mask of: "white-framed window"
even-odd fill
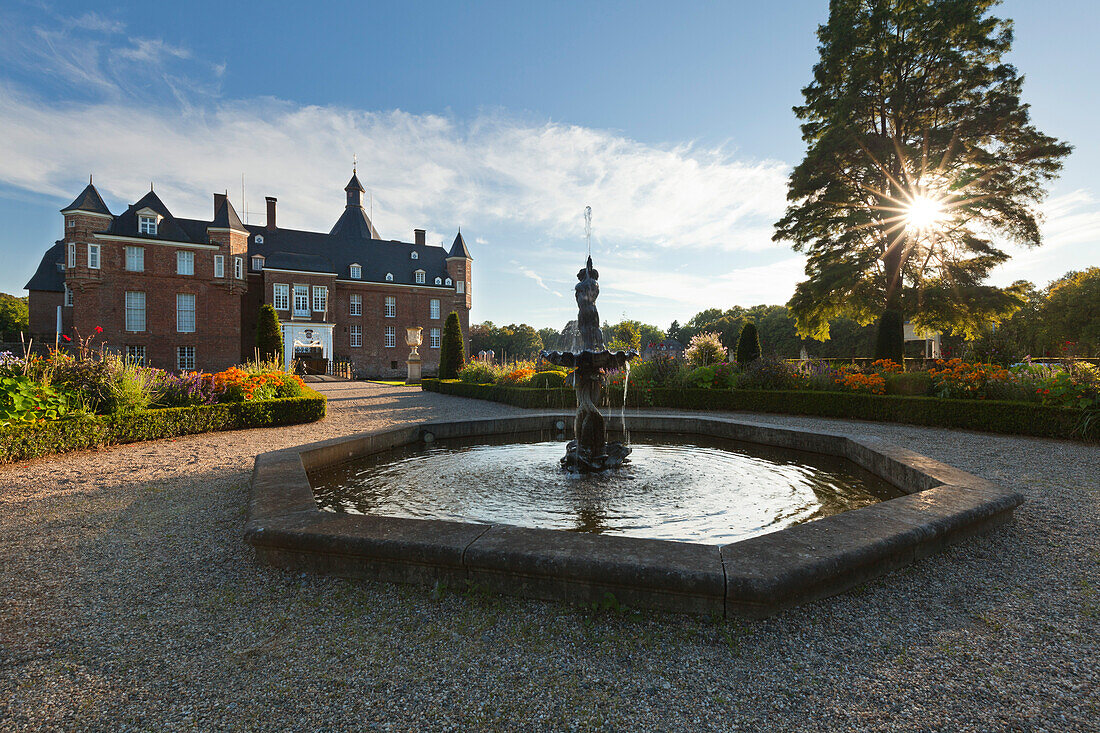
[[[439,328],[431,328],[429,332],[429,347],[435,349],[441,348],[441,332]]]
[[[323,312],[327,311],[327,300],[328,288],[323,286],[313,286],[312,291],[312,307],[314,312]]]
[[[251,269],[255,271],[262,271],[264,264],[264,257],[260,256],[256,256],[251,258]]]
[[[74,218],[69,218],[67,221],[67,226],[70,228],[74,228],[76,224],[76,222]]]
[[[192,346],[179,346],[177,349],[177,368],[180,370],[195,370],[195,348]]]
[[[196,332],[195,294],[178,293],[176,298],[177,302],[177,332],[184,333]]]
[[[448,278],[445,279],[445,285],[448,286],[452,286],[452,279],[448,277]]]
[[[144,271],[144,247],[136,246],[125,246],[125,268],[127,271],[140,272]]]
[[[362,298],[361,294],[350,294],[350,305],[349,314],[353,316],[358,316],[362,315]]]
[[[177,275],[194,275],[194,252],[191,251],[177,250]]]
[[[261,235],[256,235],[254,240],[256,244],[263,244],[264,240],[263,236]]]
[[[440,299],[430,299],[430,319],[440,319]]]
[[[424,284],[426,281],[426,273],[422,270],[416,270],[415,273],[415,282],[418,284]]]
[[[68,246],[68,255],[67,259],[68,267],[72,268],[76,266],[76,262],[77,246],[75,243],[70,243]]]
[[[385,278],[387,282],[391,282],[395,279],[392,273],[387,273]]]
[[[90,243],[87,245],[88,255],[88,267],[91,269],[100,269],[100,245]]]
[[[234,276],[238,279],[244,279],[243,257],[234,257]]]
[[[456,282],[456,294],[464,294],[465,290],[465,285],[466,285],[465,281],[461,280]]]
[[[295,317],[310,317],[309,289],[309,285],[294,285],[294,309],[293,313]]]
[[[350,325],[350,347],[357,348],[362,346],[362,327],[357,324]]]
[[[350,268],[350,278],[355,279],[361,279],[362,275],[362,267],[358,264],[351,264],[349,270]]]
[[[273,307],[277,310],[289,310],[289,285],[284,283],[280,284],[278,283],[273,285]]]
[[[442,284],[442,280],[440,277],[436,277],[434,281],[435,286],[436,285],[440,285]]]
[[[418,260],[419,257],[418,252],[414,251],[412,252],[411,253],[411,259],[414,260]]]
[[[393,296],[386,296],[384,302],[384,316],[390,318],[396,317],[396,298]]]
[[[225,274],[224,261],[224,255],[214,255],[214,278],[223,278]]]
[[[64,305],[70,307],[74,306],[74,298],[73,291],[66,283],[64,286]]]
[[[146,329],[146,296],[145,292],[135,291],[125,291],[125,330],[129,332],[144,332]]]
[[[141,365],[145,365],[146,361],[146,347],[143,345],[126,345],[126,360],[132,364]]]
[[[139,215],[138,220],[138,225],[139,233],[156,236],[157,232],[157,219],[155,216],[145,215]]]
[[[387,326],[384,330],[384,347],[389,348],[396,348],[396,329],[392,326]]]

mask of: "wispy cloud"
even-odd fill
[[[534,281],[542,289],[558,297],[565,297],[557,290],[553,289],[548,286],[540,275],[529,268],[513,259],[510,264],[520,273],[524,276]]]

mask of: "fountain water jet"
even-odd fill
[[[574,368],[572,377],[577,399],[577,409],[574,422],[574,440],[567,445],[566,455],[560,463],[570,471],[586,473],[602,471],[620,466],[626,461],[631,448],[618,442],[608,443],[606,439],[606,423],[598,407],[608,371],[627,368],[630,360],[637,357],[636,351],[610,351],[606,349],[595,302],[599,295],[598,274],[589,255],[584,268],[577,275],[579,282],[575,289],[578,312],[577,328],[582,342],[580,350],[540,352],[543,358],[554,365]]]

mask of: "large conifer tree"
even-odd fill
[[[818,29],[820,59],[811,82],[803,91],[805,103],[796,108],[808,152],[789,178],[788,209],[776,226],[775,239],[791,241],[796,250],[808,252],[806,276],[790,302],[801,336],[827,338],[830,319],[846,315],[866,325],[878,318],[885,329],[876,346],[879,358],[900,358],[903,344],[898,322],[911,319],[917,325],[976,335],[983,323],[1010,315],[1023,300],[1016,288],[995,288],[984,282],[991,269],[1009,258],[999,245],[1004,240],[1035,246],[1040,244],[1037,205],[1072,147],[1038,131],[1030,122],[1028,106],[1020,101],[1022,76],[1002,59],[1012,45],[1012,22],[988,15],[996,0],[831,0],[829,21]]]

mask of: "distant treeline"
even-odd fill
[[[999,325],[991,324],[981,338],[970,342],[947,333],[942,338],[943,354],[1012,364],[1028,356],[1100,356],[1100,266],[1073,272],[1041,289],[1027,283],[1027,302],[1016,314]],[[763,352],[785,358],[799,358],[803,346],[811,358],[861,358],[873,355],[875,329],[873,324],[863,326],[845,317],[830,322],[830,337],[826,342],[800,338],[785,305],[760,305],[749,308],[709,309],[697,313],[683,325],[674,320],[666,329],[632,320],[603,324],[605,342],[616,347],[642,348],[669,337],[685,345],[700,332],[716,332],[725,347],[734,348],[743,325],[749,321],[756,323]],[[471,327],[472,354],[492,350],[497,359],[528,358],[543,349],[572,349],[572,336],[552,328],[536,329],[526,324],[499,326],[488,322]],[[908,344],[910,356],[922,355],[921,343]]]

